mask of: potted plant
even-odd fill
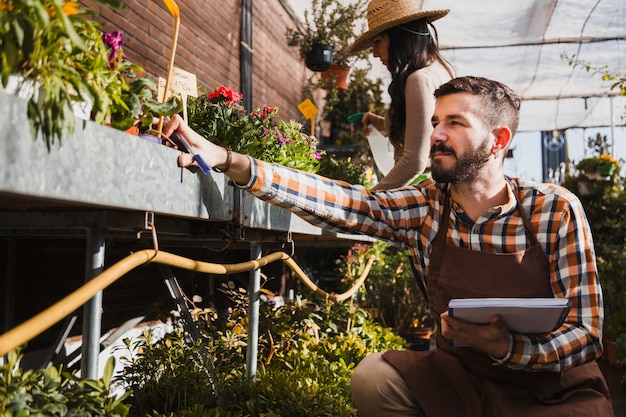
[[[327,90],[322,114],[325,121],[330,123],[330,137],[322,137],[323,144],[329,143],[333,145],[359,145],[366,142],[366,138],[358,128],[352,130],[348,120],[348,116],[368,110],[379,113],[384,111],[384,105],[382,98],[383,93],[381,79],[372,79],[368,77],[371,68],[371,64],[362,68],[355,69],[349,76],[349,82],[346,89],[341,89],[335,85]],[[312,88],[322,83],[318,82]]]
[[[588,137],[587,142],[587,146],[595,155],[581,160],[575,167],[578,171],[589,179],[600,180],[609,180],[620,172],[619,161],[610,155],[611,144],[609,144],[606,134],[603,136],[598,132],[595,137]]]
[[[288,46],[299,48],[301,58],[305,60],[308,68],[314,71],[328,71],[332,66],[339,67],[349,67],[358,58],[364,56],[363,54],[352,55],[348,54],[347,50],[354,40],[357,22],[365,17],[366,0],[357,0],[350,4],[346,4],[333,0],[313,0],[310,9],[304,12],[304,23],[296,29],[289,28],[286,33]]]
[[[143,72],[143,68],[127,60],[123,51],[123,31],[113,31],[102,35],[103,44],[107,49],[110,70],[109,74],[110,78],[109,82],[104,83],[105,89],[102,96],[109,101],[107,108],[103,115],[107,124],[116,129],[144,136],[152,131],[154,118],[162,116],[170,116],[182,110],[182,100],[178,97],[172,97],[163,103],[158,100],[158,87],[156,82],[150,78],[138,77],[137,73]],[[103,70],[102,75],[108,73]]]
[[[32,1],[16,0],[10,2],[0,1],[0,59],[2,67],[2,84],[6,88],[10,75],[20,76],[20,87],[30,86],[28,112],[34,137],[40,131],[48,145],[61,138],[64,133],[74,129],[74,116],[71,103],[90,101],[94,113],[101,116],[107,103],[98,93],[102,85],[98,86],[100,70],[109,70],[108,61],[97,54],[104,49],[95,24],[86,18],[87,9],[82,9],[77,1],[47,0]],[[113,8],[123,7],[122,3],[115,0],[99,0],[100,4]]]
[[[302,131],[302,125],[294,120],[286,121],[278,119],[278,108],[266,106],[248,113],[241,103],[242,95],[225,86],[221,86],[210,93],[188,98],[188,115],[189,125],[201,135],[222,146],[231,147],[234,151],[243,153],[262,160],[287,166],[311,172],[316,172],[323,152],[317,149],[317,140]]]
[[[72,132],[74,127],[76,105],[87,105],[86,117],[98,123],[108,123],[118,127],[133,124],[125,116],[138,117],[143,110],[136,111],[136,103],[145,104],[151,86],[149,82],[134,76],[134,71],[142,69],[124,60],[121,51],[112,49],[103,41],[103,35],[98,29],[98,24],[87,17],[95,11],[84,7],[76,0],[0,0],[0,57],[3,87],[7,87],[12,76],[18,77],[17,90],[26,91],[27,107],[33,138],[40,132],[48,147],[57,141],[60,145],[63,136]],[[100,4],[115,10],[125,7],[121,0],[95,0]]]

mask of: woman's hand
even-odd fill
[[[363,134],[367,135],[371,133],[371,129],[370,124],[374,126],[378,130],[385,133],[385,118],[371,112],[366,112],[362,118],[360,125],[360,129]]]

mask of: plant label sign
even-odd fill
[[[318,112],[317,108],[310,99],[306,99],[298,104],[298,108],[303,115],[306,119],[310,120],[311,126],[311,136],[314,136],[314,127],[315,123],[314,122],[315,116]]]
[[[198,95],[197,79],[195,74],[183,70],[175,67],[173,69],[171,84],[165,98],[163,98],[166,82],[166,78],[159,77],[158,84],[158,93],[159,101],[162,102],[174,95],[180,96],[183,103],[183,117],[186,122],[187,118],[187,110],[186,101],[188,96],[197,97]]]

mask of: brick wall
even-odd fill
[[[240,42],[241,0],[177,0],[181,21],[174,66],[197,75],[198,84],[210,89],[223,84],[241,92],[240,71]],[[296,50],[287,46],[285,38],[286,29],[295,25],[279,0],[253,0],[253,74],[252,83],[253,93],[252,102],[254,108],[265,105],[279,107],[281,118],[302,120],[296,105],[303,100],[302,90],[307,78],[307,71]],[[128,9],[112,11],[89,0],[83,0],[84,4],[98,12],[96,19],[104,23],[103,31],[120,30],[124,32],[125,50],[128,59],[142,66],[150,76],[166,77],[174,30],[174,20],[162,1],[126,0]]]
[[[9,266],[13,268],[16,279],[12,304],[11,317],[7,317],[5,308],[0,308],[0,323],[3,328],[12,327],[42,311],[83,284],[85,273],[85,242],[83,238],[24,238],[0,240],[0,304],[4,304],[8,290],[6,286]],[[196,74],[199,84],[211,89],[223,83],[240,92],[239,36],[240,28],[241,0],[177,0],[181,16],[181,24],[175,66]],[[293,22],[279,0],[253,0],[253,108],[266,105],[279,107],[282,119],[302,119],[296,105],[303,99],[302,89],[309,75],[296,50],[286,45],[285,31]],[[127,10],[112,11],[87,0],[82,2],[99,13],[95,18],[103,23],[102,31],[122,30],[124,34],[125,52],[128,59],[142,66],[151,77],[166,76],[174,25],[174,20],[161,0],[126,0]],[[166,292],[159,270],[151,265],[133,271],[107,289],[103,295],[102,330],[106,332],[150,307],[154,301]],[[188,294],[203,294],[209,301],[217,283],[234,277],[209,279],[205,276],[177,270]],[[107,267],[142,247],[134,242],[107,242],[106,263]],[[59,323],[28,344],[29,350],[50,347],[63,325]],[[213,262],[225,262],[218,256],[208,260],[206,251],[196,248],[178,248],[165,245],[166,250],[192,258]],[[228,249],[229,264],[249,259],[248,251],[235,251]],[[82,327],[82,307],[76,311],[78,319],[70,335],[80,334]],[[238,283],[243,285],[248,281],[245,274]],[[8,249],[9,244],[15,245],[14,256]]]

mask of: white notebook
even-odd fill
[[[551,332],[560,326],[565,319],[570,308],[571,303],[569,299],[563,298],[468,298],[464,299],[453,299],[449,301],[448,310],[450,316],[478,324],[487,324],[493,315],[500,315],[505,325],[512,333],[527,334],[535,334]]]

